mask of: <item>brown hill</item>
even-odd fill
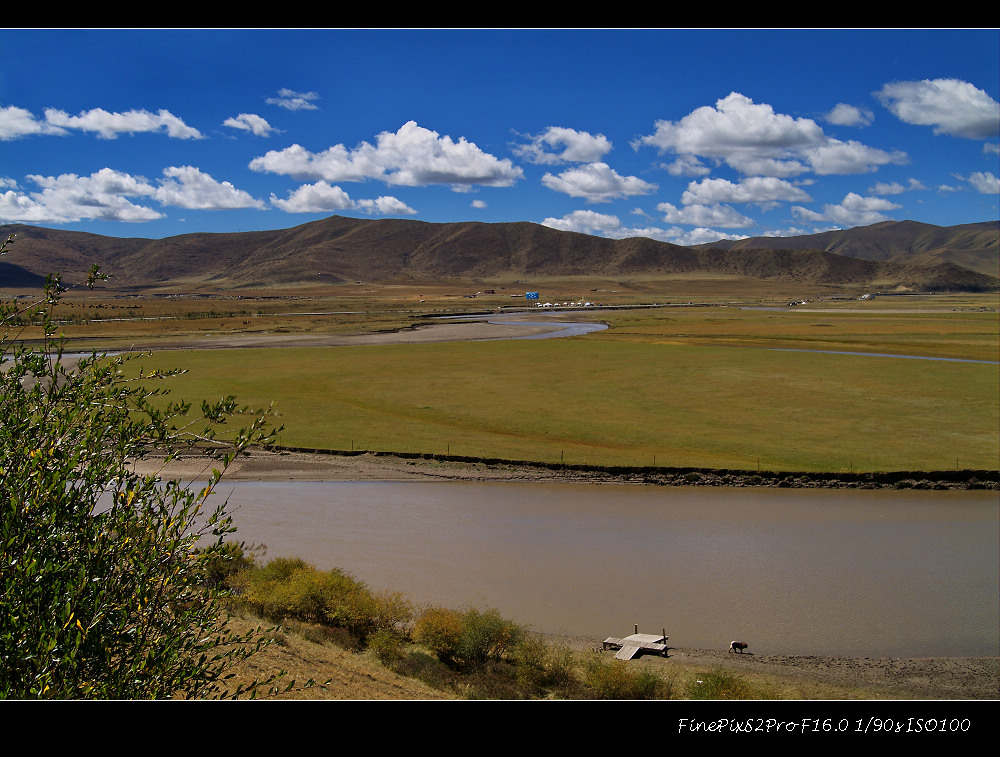
[[[359,281],[384,283],[409,279],[428,281],[580,276],[691,276],[783,280],[788,282],[928,290],[992,291],[998,287],[998,277],[953,262],[944,250],[962,250],[974,261],[982,250],[996,252],[996,223],[946,229],[911,223],[872,227],[798,238],[799,248],[784,239],[690,248],[644,238],[616,240],[557,230],[531,223],[431,223],[400,219],[365,220],[334,216],[288,229],[221,234],[197,233],[159,239],[120,238],[22,225],[0,226],[3,238],[16,233],[16,242],[0,268],[0,287],[14,288],[34,285],[49,271],[59,271],[68,278],[83,276],[94,262],[113,275],[116,288],[183,287],[220,290]]]
[[[728,250],[751,249],[819,249],[853,258],[925,265],[951,263],[996,277],[1000,268],[1000,223],[989,222],[943,227],[912,221],[889,221],[868,226],[795,237],[758,237],[736,241],[724,240],[699,247],[704,248],[715,247]]]

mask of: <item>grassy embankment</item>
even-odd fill
[[[264,350],[186,351],[157,354],[156,365],[186,367],[190,372],[175,383],[175,397],[210,397],[230,392],[251,405],[273,401],[284,430],[279,443],[295,447],[430,453],[594,465],[657,466],[817,472],[909,470],[995,469],[998,456],[998,365],[782,350],[830,350],[995,361],[998,353],[997,312],[949,311],[898,313],[874,306],[863,312],[832,308],[826,312],[747,310],[725,307],[604,312],[599,317],[612,325],[608,331],[568,339]]]
[[[248,630],[253,624],[279,622],[284,625],[267,633],[273,643],[238,669],[231,687],[284,670],[283,682],[296,681],[299,685],[281,698],[332,699],[735,699],[890,698],[907,693],[858,685],[846,685],[758,671],[733,671],[722,663],[701,664],[657,657],[622,663],[592,649],[544,638],[490,610],[415,607],[399,594],[374,592],[354,577],[339,570],[319,571],[297,559],[276,559],[264,565],[240,560],[222,581],[237,593],[232,601],[239,614],[233,622],[236,629]],[[306,680],[321,681],[321,685],[302,687]]]

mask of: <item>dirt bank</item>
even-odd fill
[[[868,658],[755,654],[752,648],[742,655],[723,650],[708,650],[679,647],[670,650],[668,658],[644,657],[640,662],[657,666],[666,677],[722,667],[736,674],[767,682],[785,699],[880,699],[901,700],[924,699],[1000,699],[1000,656],[987,658]],[[591,472],[510,465],[491,465],[369,454],[347,455],[325,455],[296,452],[256,451],[236,461],[226,475],[226,479],[269,481],[294,480],[453,480],[620,483],[626,478]],[[186,457],[159,471],[165,477],[194,480],[209,473],[203,458]],[[583,652],[600,648],[602,638],[551,636],[550,640]],[[643,482],[641,474],[633,481]]]
[[[808,474],[687,469],[550,465],[521,461],[491,461],[440,455],[412,455],[366,452],[308,452],[293,448],[254,451],[234,462],[226,477],[236,480],[307,480],[328,481],[351,480],[432,480],[560,482],[569,483],[638,483],[654,485],[711,486],[769,486],[787,488],[848,488],[999,489],[996,471],[899,472],[882,474]],[[202,458],[188,457],[173,463],[162,475],[190,479],[210,472]]]
[[[628,664],[649,664],[667,678],[689,672],[707,672],[720,668],[753,681],[771,686],[779,699],[989,700],[1000,699],[1000,657],[909,658],[764,655],[753,653],[752,649],[740,654],[724,650],[710,650],[679,647],[668,649],[668,657],[644,656]],[[564,644],[575,650],[597,650],[601,648],[600,640],[552,635],[547,637],[551,642]],[[614,651],[600,652],[610,658]]]

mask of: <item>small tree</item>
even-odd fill
[[[171,375],[134,366],[137,354],[67,356],[53,314],[64,290],[58,277],[48,277],[43,297],[28,305],[0,304],[0,620],[0,698],[202,698],[220,695],[231,667],[263,645],[257,633],[238,635],[228,632],[217,589],[204,579],[208,559],[218,562],[224,537],[235,531],[224,502],[210,507],[208,498],[229,463],[252,444],[270,442],[266,413],[240,408],[230,396],[193,412],[190,404],[167,402],[157,384]],[[196,449],[210,456],[208,484],[194,489],[135,471],[134,463],[155,453],[168,460],[182,449]],[[85,282],[90,288],[102,277],[95,267]],[[234,417],[246,417],[246,425],[227,432]],[[0,246],[0,255],[6,253],[13,236]]]

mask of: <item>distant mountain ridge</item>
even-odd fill
[[[432,223],[403,219],[357,219],[335,216],[286,229],[232,233],[194,233],[160,239],[122,238],[24,225],[0,225],[3,238],[16,233],[16,242],[0,264],[0,288],[35,286],[50,271],[81,277],[95,262],[113,275],[116,288],[182,287],[223,290],[351,282],[431,281],[574,276],[694,275],[774,279],[816,284],[905,287],[929,291],[990,291],[998,288],[998,222],[941,227],[907,221],[896,222],[801,237],[766,238],[684,247],[641,237],[617,240],[552,229],[535,223]]]
[[[890,221],[867,226],[794,237],[757,237],[735,241],[723,240],[698,247],[733,250],[748,249],[817,249],[849,257],[883,261],[906,261],[926,264],[947,261],[991,275],[996,276],[1000,267],[998,222],[987,222],[943,227],[911,221],[894,222]]]

